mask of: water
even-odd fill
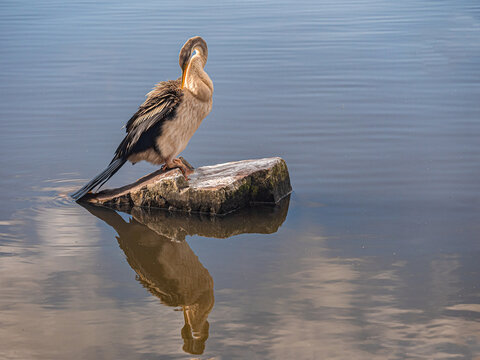
[[[480,189],[478,160],[480,156],[480,6],[470,1],[385,1],[165,2],[24,1],[0,3],[0,203],[0,350],[4,359],[106,359],[127,358],[304,359],[323,358],[386,359],[471,359],[480,356]],[[148,212],[127,214],[83,208],[65,197],[105,167],[124,133],[120,129],[156,82],[179,77],[178,52],[184,41],[195,34],[206,38],[209,48],[207,70],[215,84],[214,107],[182,155],[196,166],[250,158],[283,156],[289,167],[294,193],[283,207],[244,211],[223,220]],[[155,169],[147,164],[127,165],[109,182],[109,186],[125,184]]]

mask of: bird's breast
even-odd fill
[[[198,128],[205,117],[210,113],[212,106],[212,102],[211,98],[207,101],[201,101],[194,96],[187,90],[185,90],[182,101],[177,108],[176,115],[173,119],[166,122],[163,126],[161,135],[157,141],[158,146],[164,158],[175,157],[185,149],[190,139]]]

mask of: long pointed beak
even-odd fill
[[[182,78],[181,89],[183,89],[185,84],[186,75],[188,66],[188,61],[184,66],[182,70]]]

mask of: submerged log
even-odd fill
[[[82,201],[105,206],[120,210],[127,210],[135,206],[150,208],[156,208],[223,215],[251,204],[260,203],[271,203],[275,204],[292,192],[288,171],[285,161],[279,157],[240,161],[201,167],[195,170],[188,181],[184,177],[179,169],[173,169],[166,172],[159,170],[138,180],[134,183],[117,189],[105,190],[95,194],[89,194],[82,199]],[[186,165],[190,166],[187,162],[182,159]]]

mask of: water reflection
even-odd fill
[[[214,283],[212,277],[185,240],[186,235],[197,235],[209,237],[224,238],[243,233],[275,233],[285,219],[288,211],[289,199],[285,199],[279,206],[247,209],[225,217],[211,217],[195,214],[191,215],[173,214],[162,210],[135,208],[129,212],[132,218],[127,222],[116,211],[106,208],[82,204],[89,212],[114,228],[118,235],[116,238],[129,264],[137,275],[137,279],[150,293],[158,298],[164,305],[179,308],[183,311],[185,324],[181,330],[181,335],[184,341],[183,350],[191,354],[203,354],[209,334],[209,323],[207,319],[214,305]]]

